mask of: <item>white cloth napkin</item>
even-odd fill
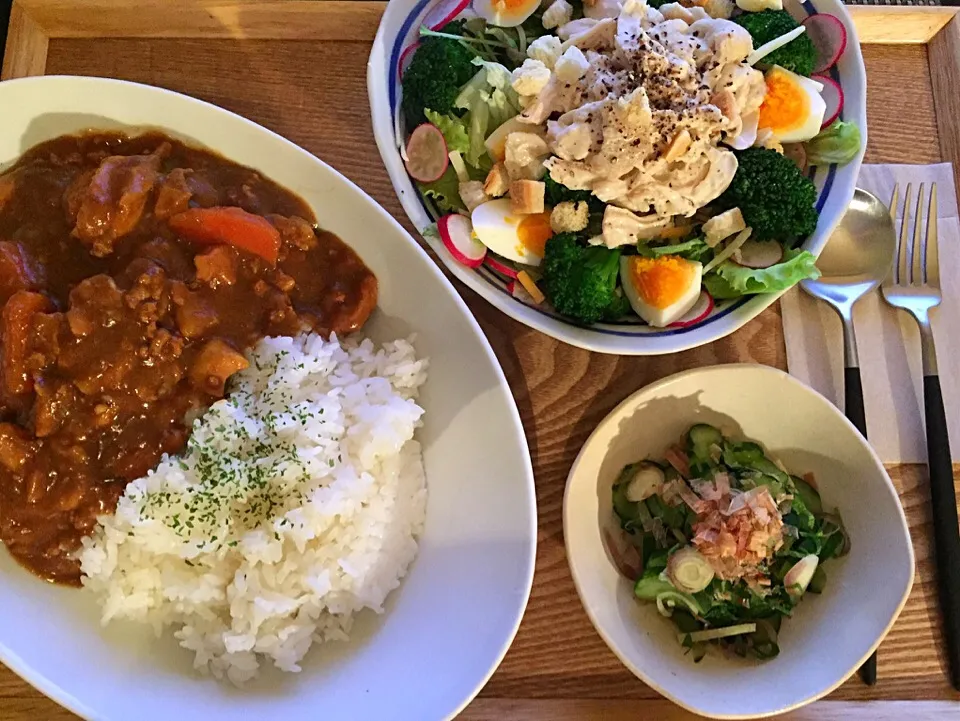
[[[920,345],[917,324],[910,315],[887,306],[878,291],[860,300],[854,311],[869,441],[885,463],[925,463],[926,457]],[[902,206],[906,183],[914,183],[913,204],[920,181],[928,184],[937,182],[942,304],[931,314],[953,459],[960,463],[960,227],[952,166],[948,163],[925,166],[903,165],[863,165],[858,184],[888,204],[895,183],[900,183],[900,202]],[[843,408],[843,348],[841,323],[834,310],[822,302],[812,298],[796,287],[782,298],[783,323],[789,372],[833,401],[838,407]]]

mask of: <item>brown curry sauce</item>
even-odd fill
[[[29,150],[0,180],[0,537],[17,560],[41,578],[77,585],[81,572],[72,555],[103,513],[112,513],[126,484],[156,466],[163,453],[179,453],[189,437],[184,415],[221,399],[228,376],[247,365],[241,353],[265,335],[292,335],[307,327],[325,335],[359,330],[377,304],[377,280],[358,256],[333,234],[313,231],[314,216],[303,200],[253,170],[156,133],[130,138],[116,133],[60,137]],[[192,242],[170,228],[170,219],[191,208],[235,207],[264,218],[279,232],[280,247],[276,266],[256,254],[227,245]]]

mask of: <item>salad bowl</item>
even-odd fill
[[[651,355],[671,353],[707,344],[734,332],[778,299],[786,288],[711,302],[707,309],[697,302],[695,316],[685,315],[682,322],[655,328],[634,315],[585,325],[559,313],[548,303],[535,301],[496,263],[465,263],[449,250],[433,227],[445,212],[410,176],[404,159],[407,138],[412,128],[405,127],[402,108],[402,75],[419,40],[421,28],[474,12],[464,2],[429,0],[391,0],[384,15],[368,63],[368,89],[374,133],[379,150],[404,211],[451,273],[483,298],[514,319],[559,340],[591,351],[628,355]],[[864,66],[853,25],[840,0],[788,0],[784,7],[797,21],[819,13],[833,15],[845,29],[846,45],[838,61],[822,73],[839,88],[842,98],[839,120],[859,126],[862,141],[858,152],[846,164],[820,164],[804,171],[816,186],[815,207],[819,214],[815,230],[796,246],[816,256],[824,246],[852,198],[866,142],[866,82]]]
[[[671,376],[638,391],[610,413],[587,440],[570,470],[564,495],[563,524],[567,557],[582,605],[604,641],[637,677],[681,706],[710,718],[755,718],[786,712],[828,694],[858,669],[884,638],[905,604],[914,579],[914,553],[906,521],[895,490],[878,457],[854,426],[825,398],[782,371],[765,366],[741,364],[701,368]],[[790,473],[815,479],[824,510],[841,518],[849,539],[849,553],[826,564],[826,580],[818,595],[805,594],[779,631],[779,653],[765,661],[712,648],[698,663],[695,654],[680,644],[674,620],[662,617],[655,604],[639,601],[640,592],[626,576],[616,543],[621,530],[613,509],[613,487],[626,464],[658,459],[694,424],[711,424],[733,439],[756,441]]]

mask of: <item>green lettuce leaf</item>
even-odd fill
[[[792,249],[787,249],[781,262],[766,269],[754,269],[741,266],[731,261],[725,261],[703,278],[703,285],[715,299],[729,299],[751,294],[776,292],[788,289],[803,279],[820,277],[815,264],[815,257],[807,251]]]
[[[450,152],[456,151],[462,154],[467,152],[470,146],[469,137],[465,126],[461,120],[451,115],[444,115],[425,108],[424,114],[428,121],[434,125],[441,131]]]
[[[807,163],[812,166],[834,164],[844,164],[850,162],[858,153],[862,145],[861,133],[858,126],[854,123],[837,120],[805,144]]]
[[[464,154],[466,162],[475,167],[481,164],[481,158],[487,154],[484,142],[491,131],[518,114],[520,110],[519,97],[512,87],[510,70],[498,63],[485,61],[479,58],[474,58],[473,63],[481,68],[475,76],[464,85],[454,103],[455,108],[469,111],[464,120],[467,124],[470,145]]]
[[[452,166],[448,166],[443,175],[437,180],[430,183],[418,183],[418,187],[424,196],[433,200],[440,211],[449,212],[466,209],[459,195],[459,180]]]

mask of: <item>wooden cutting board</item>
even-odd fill
[[[412,231],[396,198],[373,141],[365,85],[366,60],[384,4],[376,2],[129,0],[17,0],[13,9],[3,78],[46,73],[108,76],[157,85],[210,101],[262,124],[316,154],[357,183]],[[476,720],[695,719],[666,701],[626,670],[594,631],[580,604],[567,567],[562,540],[561,505],[566,474],[583,441],[606,413],[640,386],[681,370],[718,363],[757,362],[785,369],[786,359],[778,306],[772,307],[732,336],[704,347],[671,356],[634,358],[593,354],[559,343],[511,320],[458,284],[502,363],[523,419],[536,475],[539,524],[536,576],[529,606],[518,635],[503,664],[462,718]],[[949,85],[960,76],[960,30],[951,9],[854,8],[868,72],[869,162],[930,163],[958,159],[957,100]],[[924,467],[902,466],[890,469],[907,514],[918,562],[917,582],[904,612],[879,650],[879,685],[868,689],[854,677],[826,700],[787,716],[791,719],[960,719],[960,695],[950,688],[944,673],[930,542],[929,499]],[[0,666],[0,721],[58,721],[75,718]]]

